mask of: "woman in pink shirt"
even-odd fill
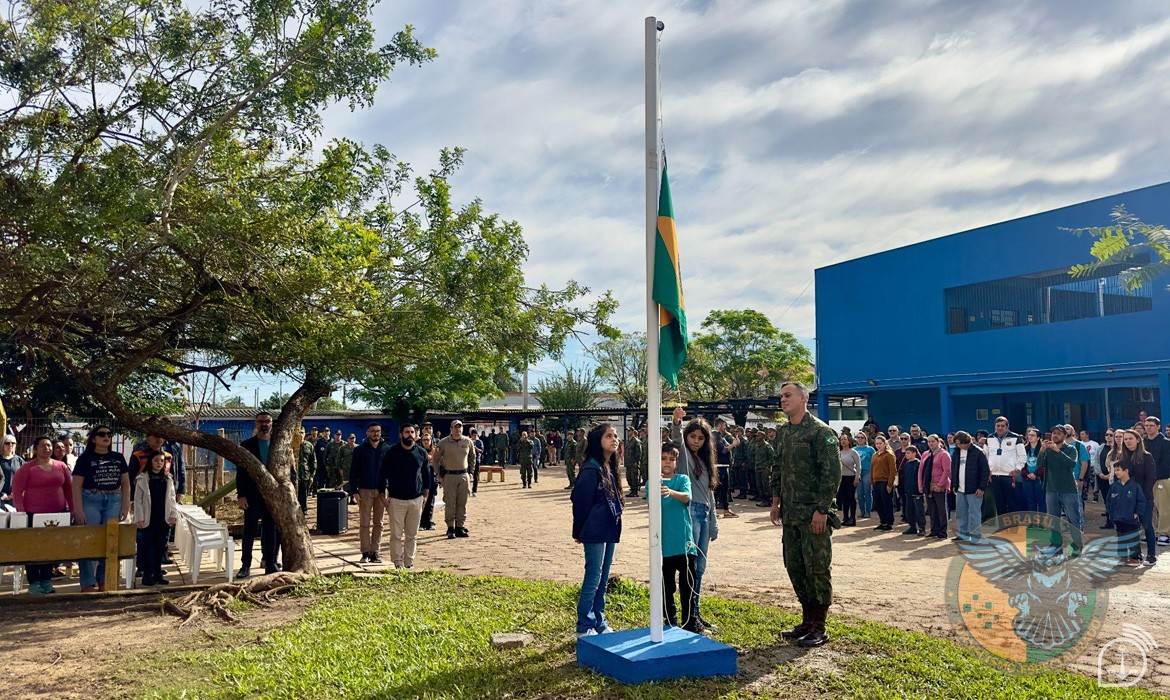
[[[947,509],[947,494],[950,490],[951,470],[951,461],[949,453],[945,450],[941,438],[936,434],[932,434],[927,438],[928,452],[922,456],[919,471],[919,485],[924,497],[931,523],[929,535],[941,539],[946,539],[949,520]]]
[[[23,513],[49,513],[72,511],[72,491],[71,474],[65,463],[52,459],[53,443],[49,437],[41,437],[34,444],[34,458],[23,466],[15,473],[12,494],[16,509]],[[35,564],[26,567],[30,595],[55,593],[50,580],[53,564]]]

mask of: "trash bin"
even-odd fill
[[[348,528],[348,494],[342,490],[319,490],[317,494],[317,529],[320,534],[335,535],[346,532]]]

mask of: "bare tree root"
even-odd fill
[[[302,582],[310,578],[307,574],[288,572],[278,572],[235,583],[221,583],[200,591],[196,591],[175,599],[162,600],[160,612],[182,618],[181,627],[187,625],[202,613],[211,613],[227,623],[239,622],[239,618],[231,609],[233,602],[240,600],[264,608],[270,607],[276,598],[289,592]]]

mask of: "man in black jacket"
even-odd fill
[[[235,578],[245,578],[249,576],[253,552],[253,545],[258,528],[260,533],[262,562],[266,574],[278,571],[277,561],[280,535],[269,509],[263,498],[255,481],[248,473],[237,465],[237,503],[244,512],[244,532],[242,542],[241,568]],[[255,435],[241,442],[242,447],[255,456],[267,468],[273,420],[269,412],[259,412],[255,418]]]
[[[385,509],[385,503],[380,494],[381,486],[380,482],[384,457],[388,447],[382,439],[382,427],[375,422],[367,425],[367,440],[355,448],[352,455],[347,486],[349,495],[357,499],[360,518],[360,542],[362,550],[361,563],[381,563],[380,551]]]
[[[1157,536],[1157,544],[1161,546],[1170,545],[1170,443],[1161,432],[1159,417],[1149,416],[1142,422],[1145,433],[1143,441],[1146,451],[1153,457],[1155,464],[1155,483],[1153,491],[1152,524]],[[1151,507],[1148,503],[1147,510]]]
[[[979,449],[972,446],[972,436],[963,430],[955,434],[956,446],[951,455],[952,491],[956,497],[956,523],[959,535],[952,541],[964,540],[978,543],[981,539],[982,507],[984,488],[989,482],[990,470],[986,455]]]
[[[409,424],[400,428],[400,442],[389,448],[383,460],[379,483],[379,489],[390,511],[391,531],[391,555],[394,566],[398,568],[413,568],[417,539],[423,508],[428,496],[434,490],[434,474],[427,454],[416,442],[416,427]]]

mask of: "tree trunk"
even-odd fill
[[[311,405],[329,392],[330,384],[310,375],[285,404],[274,423],[269,452],[269,464],[267,470],[257,458],[238,444],[221,437],[177,425],[163,418],[142,416],[128,409],[114,390],[98,385],[83,374],[82,380],[90,394],[115,417],[121,426],[135,431],[155,433],[169,440],[208,449],[229,460],[253,478],[281,533],[282,563],[285,570],[314,574],[318,573],[313,552],[311,536],[297,499],[295,476],[295,459],[292,448],[292,438]]]

